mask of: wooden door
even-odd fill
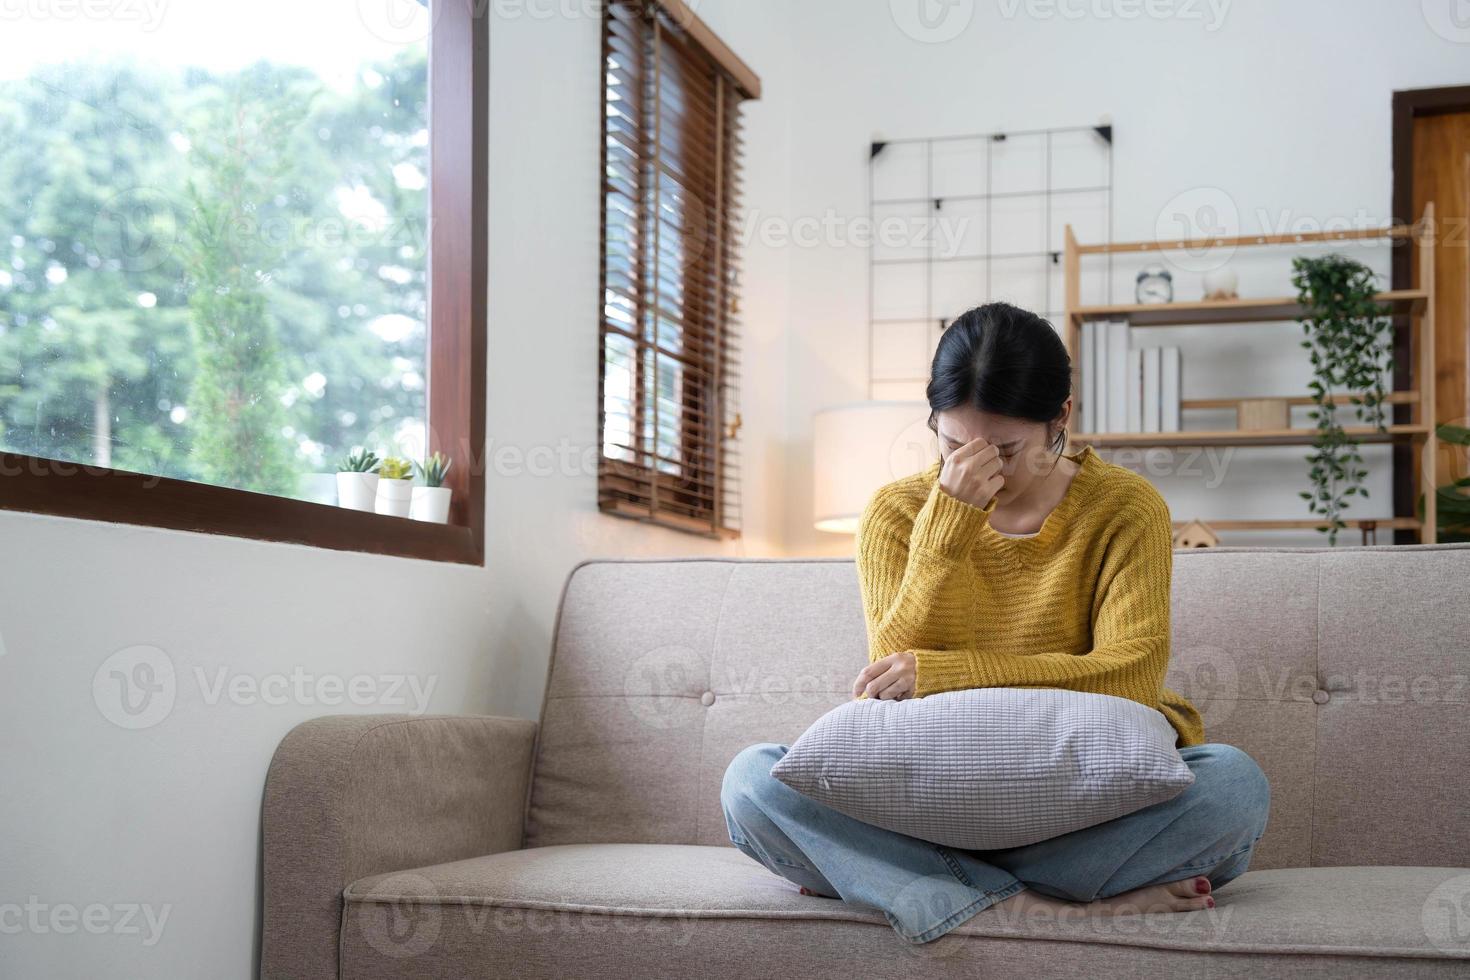
[[[1435,424],[1448,423],[1470,427],[1470,299],[1470,107],[1466,111],[1434,112],[1412,117],[1411,214],[1420,215],[1426,202],[1434,202],[1438,226],[1434,266],[1435,328]],[[1467,475],[1467,447],[1441,441],[1431,469],[1431,486],[1442,486]],[[1426,472],[1416,444],[1413,472]],[[1418,282],[1417,258],[1411,249],[1411,281]],[[1421,485],[1416,489],[1432,493],[1432,489]]]
[[[1421,213],[1426,202],[1435,201],[1439,230],[1435,260],[1436,332],[1436,422],[1463,422],[1470,413],[1470,388],[1467,384],[1467,364],[1470,360],[1470,247],[1466,247],[1470,223],[1470,112],[1416,117],[1413,132],[1413,213]]]

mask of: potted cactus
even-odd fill
[[[378,480],[375,505],[376,513],[399,517],[408,517],[412,496],[411,465],[408,460],[397,457],[388,457],[383,459],[378,469]]]
[[[452,491],[443,483],[452,461],[437,451],[423,461],[414,464],[424,485],[413,487],[410,516],[418,520],[439,523],[447,523]]]
[[[339,463],[336,476],[338,503],[341,507],[362,511],[372,512],[375,508],[375,502],[379,477],[379,458],[375,453],[359,448]]]

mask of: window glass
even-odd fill
[[[109,4],[21,4],[0,17],[0,304],[0,450],[332,502],[335,461],[355,447],[415,457],[422,455],[426,428],[428,123],[427,76],[429,13],[417,4],[308,3],[267,0],[232,5],[209,0]]]

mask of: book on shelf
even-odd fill
[[[1106,370],[1106,339],[1107,321],[1089,320],[1081,323],[1078,355],[1081,360],[1081,397],[1078,406],[1082,416],[1077,429],[1086,432],[1101,432],[1106,430],[1106,417],[1104,396],[1104,381]]]
[[[1105,390],[1107,321],[1089,320],[1082,322],[1079,333],[1079,351],[1082,389],[1080,401],[1077,406],[1081,414],[1078,431],[1093,432],[1105,432],[1107,420],[1104,395]]]
[[[1073,405],[1080,417],[1079,431],[1097,431],[1096,421],[1098,417],[1095,402],[1097,388],[1095,366],[1096,321],[1084,321],[1080,328],[1080,375],[1082,398]]]
[[[1104,432],[1127,432],[1127,409],[1128,399],[1127,376],[1127,354],[1130,337],[1130,327],[1126,320],[1108,320],[1107,335],[1107,371],[1105,380],[1107,404],[1106,415],[1107,427]]]
[[[1093,320],[1082,323],[1080,334],[1081,379],[1083,390],[1080,408],[1081,430],[1096,433],[1178,432],[1181,428],[1180,407],[1180,367],[1181,349],[1177,346],[1132,347],[1132,330],[1127,320]]]
[[[1181,352],[1178,346],[1161,347],[1160,399],[1161,413],[1161,431],[1172,432],[1181,431],[1180,406],[1180,366]]]
[[[1161,348],[1157,346],[1143,348],[1143,432],[1161,432]]]
[[[1131,348],[1126,351],[1127,362],[1126,373],[1127,397],[1127,407],[1126,432],[1135,433],[1143,433],[1143,348]]]

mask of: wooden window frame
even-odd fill
[[[484,565],[484,486],[487,240],[486,200],[487,186],[488,8],[465,0],[432,0],[429,70],[430,157],[428,415],[429,447],[455,459],[445,483],[453,490],[449,523],[443,525],[352,510],[303,500],[9,452],[0,452],[0,510],[199,532],[325,548],[478,565]]]
[[[604,6],[602,59],[605,70],[612,53],[614,11],[640,8],[651,29],[654,61],[648,70],[654,97],[640,106],[639,137],[652,147],[640,145],[638,160],[662,176],[661,50],[664,43],[698,53],[714,70],[714,149],[712,161],[715,200],[709,220],[715,249],[709,295],[695,289],[683,312],[702,306],[685,326],[678,355],[666,354],[687,366],[678,426],[680,431],[678,477],[660,469],[657,379],[646,380],[645,354],[652,351],[656,374],[660,343],[645,338],[645,319],[651,308],[656,321],[662,313],[657,280],[648,298],[642,280],[630,285],[637,323],[634,334],[609,320],[605,311],[609,279],[609,212],[616,189],[609,179],[609,141],[616,138],[609,119],[608,82],[601,78],[600,259],[598,355],[598,508],[603,513],[718,539],[739,537],[740,531],[727,509],[736,499],[731,446],[740,422],[727,420],[726,394],[733,390],[737,373],[728,356],[735,353],[731,297],[726,293],[733,240],[732,200],[740,179],[733,172],[739,149],[736,124],[726,119],[726,106],[760,98],[760,79],[680,0],[624,0]],[[633,461],[605,454],[607,348],[613,335],[630,340],[636,381],[629,421],[633,430]],[[639,171],[636,203],[641,244],[631,267],[661,253],[657,232],[663,220],[646,214],[644,172]],[[645,447],[643,432],[651,412],[654,427],[653,448]],[[645,240],[645,220],[653,229],[651,247]],[[686,330],[690,324],[708,329]]]

